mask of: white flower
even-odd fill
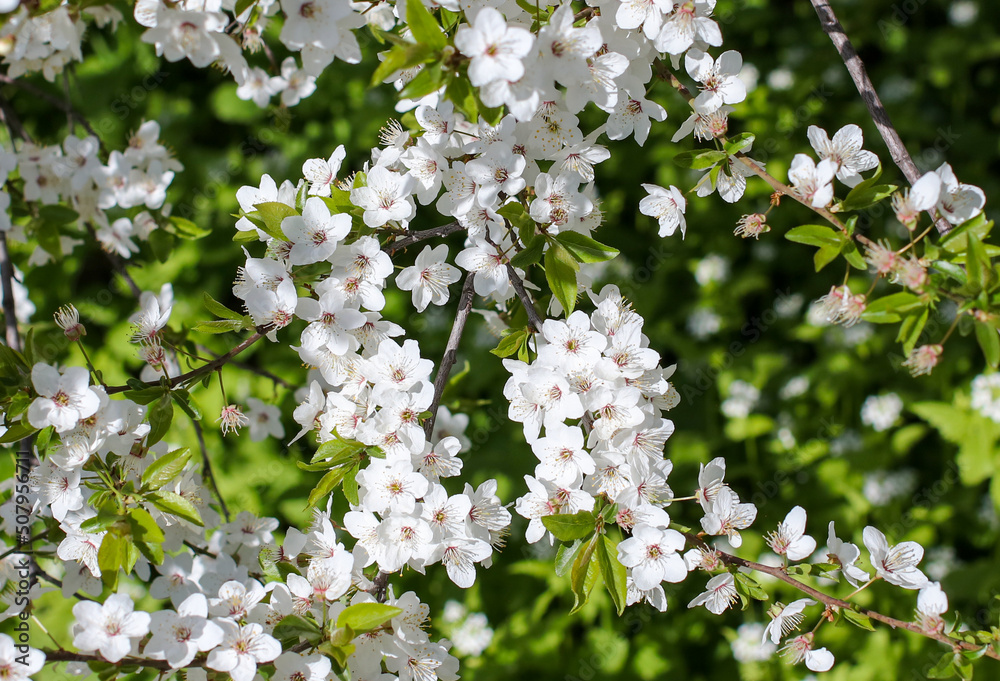
[[[39,395],[31,404],[28,410],[28,421],[34,428],[44,428],[51,425],[60,433],[74,428],[79,420],[92,416],[100,406],[100,397],[89,387],[89,372],[83,367],[69,367],[61,373],[55,368],[42,362],[32,367],[32,384]]]
[[[817,208],[824,208],[833,200],[834,192],[832,181],[837,171],[837,167],[831,159],[825,159],[816,164],[813,159],[805,154],[796,154],[788,171],[789,180],[800,197],[810,205]]]
[[[284,83],[281,77],[272,77],[263,69],[259,67],[252,67],[247,75],[246,80],[236,91],[237,97],[243,100],[252,100],[259,108],[266,108],[272,96],[282,90]]]
[[[920,589],[928,583],[928,579],[916,566],[923,557],[923,548],[917,542],[907,541],[890,547],[884,534],[874,527],[869,526],[864,529],[863,536],[864,543],[871,553],[871,562],[876,571],[877,576],[892,584],[908,589]]]
[[[740,503],[738,494],[727,486],[722,486],[717,493],[711,504],[710,509],[701,520],[702,530],[711,535],[726,535],[729,541],[736,549],[742,545],[742,538],[738,530],[746,529],[756,519],[757,507],[751,503]]]
[[[810,142],[820,159],[829,159],[837,165],[836,177],[849,187],[854,187],[862,181],[861,172],[875,168],[878,164],[878,157],[873,153],[862,149],[863,135],[860,127],[851,123],[835,133],[831,141],[825,130],[816,126],[809,126],[807,133]]]
[[[673,235],[679,226],[683,239],[686,229],[686,224],[684,213],[686,206],[686,200],[682,192],[676,187],[671,185],[668,189],[652,184],[641,184],[643,188],[650,194],[641,200],[639,206],[640,212],[645,215],[656,218],[659,224],[659,236],[664,237]]]
[[[942,187],[941,177],[935,172],[928,172],[915,182],[911,188],[896,194],[892,197],[892,205],[897,218],[900,222],[911,229],[915,227],[921,212],[926,211],[933,212],[938,203]]]
[[[329,159],[316,158],[307,160],[303,165],[302,172],[305,179],[310,183],[309,194],[321,196],[330,196],[332,186],[336,179],[342,163],[346,156],[346,150],[342,144],[334,150]]]
[[[947,595],[941,590],[939,582],[930,582],[919,590],[916,613],[916,620],[926,632],[939,632],[944,626],[944,622],[941,616],[949,610]]]
[[[903,403],[900,397],[895,393],[889,393],[884,395],[874,396],[869,396],[862,405],[861,414],[861,419],[864,424],[871,426],[874,430],[881,432],[891,428],[902,412]]]
[[[973,379],[971,386],[971,407],[995,422],[1000,423],[1000,373],[993,373],[980,375]]]
[[[411,196],[412,176],[402,176],[381,166],[376,166],[367,173],[367,186],[355,188],[351,192],[351,202],[364,209],[363,220],[368,227],[380,227],[391,221],[407,222],[415,213],[415,206]]]
[[[869,574],[855,565],[860,555],[860,549],[855,545],[840,539],[835,535],[834,521],[830,521],[827,545],[828,557],[831,562],[840,566],[845,579],[854,587],[869,579]]]
[[[253,623],[242,626],[228,619],[220,619],[216,622],[222,628],[224,636],[222,643],[209,653],[205,666],[210,669],[228,673],[234,681],[252,681],[257,669],[257,665],[275,660],[281,652],[281,644],[271,636],[263,633],[263,627],[259,624]]]
[[[679,532],[669,529],[664,530],[644,525],[637,525],[633,530],[631,537],[618,544],[618,559],[625,566],[631,569],[631,573],[636,585],[640,590],[647,591],[666,581],[674,583],[683,581],[688,572],[683,559],[678,552],[685,546],[685,539]]]
[[[271,681],[325,681],[329,677],[332,665],[329,658],[319,654],[309,655],[292,651],[285,651],[274,661],[275,671]]]
[[[738,600],[738,594],[735,587],[735,581],[732,573],[726,572],[712,578],[706,585],[706,591],[699,595],[688,604],[689,609],[703,604],[713,614],[719,615]]]
[[[117,593],[108,597],[104,604],[88,601],[77,603],[73,608],[73,614],[76,620],[73,630],[73,646],[84,652],[98,651],[104,659],[110,662],[118,662],[128,654],[132,646],[132,639],[140,639],[149,632],[150,614],[143,612],[134,612],[133,600],[127,594]]]
[[[301,100],[310,96],[316,89],[316,78],[305,70],[298,67],[294,57],[289,56],[284,59],[281,65],[281,72],[280,83],[282,104],[288,107],[298,104]]]
[[[795,506],[786,516],[784,521],[779,524],[778,530],[768,535],[767,542],[773,551],[779,555],[785,555],[790,561],[797,561],[805,559],[816,550],[816,542],[814,538],[804,534],[806,521],[806,511],[800,506]]]
[[[714,112],[724,105],[742,102],[746,96],[746,85],[737,77],[743,66],[742,56],[737,52],[731,50],[723,53],[716,61],[710,55],[697,48],[692,48],[685,54],[685,67],[690,76],[700,83],[702,92],[697,95],[692,104],[696,112],[705,114]]]
[[[607,134],[609,139],[614,140],[624,139],[630,135],[634,135],[635,140],[640,146],[644,145],[651,127],[650,119],[663,122],[667,116],[666,110],[660,105],[645,98],[641,92],[634,95],[620,97],[612,113],[607,118]]]
[[[524,73],[523,59],[531,52],[533,37],[529,31],[521,27],[508,25],[502,14],[493,8],[486,6],[477,13],[470,26],[464,25],[460,27],[455,37],[455,45],[463,54],[471,59],[468,69],[469,80],[474,87],[480,87],[494,81],[503,80],[514,82],[520,80]]]
[[[46,657],[44,653],[37,649],[25,646],[15,647],[14,641],[9,635],[0,633],[0,677],[6,681],[29,681],[30,677],[40,671],[44,665]]]
[[[826,672],[833,666],[834,656],[825,648],[813,649],[814,634],[810,632],[792,639],[779,651],[788,659],[791,664],[796,664],[804,660],[806,667],[812,671],[819,672]]]
[[[982,212],[985,201],[985,195],[979,187],[961,183],[957,179],[950,165],[944,164],[935,171],[941,179],[942,185],[937,207],[943,216],[953,225],[959,225],[971,219]]]
[[[187,597],[177,608],[176,612],[168,609],[152,613],[150,629],[153,635],[144,648],[144,654],[152,659],[165,660],[175,669],[186,667],[198,652],[208,651],[219,645],[223,639],[222,629],[215,623],[207,619],[207,599],[202,593],[196,593]]]
[[[721,32],[717,23],[709,18],[717,0],[695,0],[675,5],[675,11],[667,17],[661,29],[654,39],[654,46],[657,51],[675,55],[679,55],[685,52],[697,41],[713,46],[721,46],[723,42]]]
[[[347,236],[351,229],[351,217],[347,214],[331,215],[330,210],[322,198],[313,196],[307,199],[301,216],[290,216],[282,219],[281,228],[293,245],[288,255],[288,262],[292,265],[307,265],[328,259],[335,251],[339,242]]]
[[[414,265],[403,270],[396,277],[396,286],[405,291],[412,291],[412,301],[418,312],[423,312],[429,304],[444,305],[449,299],[448,286],[461,278],[460,271],[446,262],[449,251],[447,244],[442,244],[435,247],[426,246],[417,257]]]
[[[772,607],[769,611],[772,617],[772,621],[768,623],[763,633],[761,641],[765,643],[768,639],[775,644],[780,643],[781,638],[797,628],[803,619],[803,611],[806,607],[814,605],[816,601],[806,598],[802,598],[784,606],[779,603]]]
[[[261,441],[269,437],[284,438],[284,428],[281,422],[281,410],[275,405],[267,404],[256,398],[250,397],[246,399],[249,409],[246,416],[249,421],[251,441]]]

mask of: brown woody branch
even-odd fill
[[[713,552],[724,564],[764,573],[772,576],[832,608],[857,611],[871,619],[888,625],[894,629],[904,629],[946,644],[954,650],[965,651],[978,650],[983,647],[952,639],[940,632],[928,631],[913,622],[906,622],[828,595],[788,575],[785,567],[770,566],[745,559],[712,548],[698,535],[688,532],[681,532],[689,542],[700,549]],[[1000,655],[990,646],[986,646],[985,656],[1000,660]]]
[[[443,393],[451,371],[457,359],[457,351],[475,296],[474,286],[475,274],[470,272],[467,276],[463,286],[459,301],[457,313],[434,382],[434,395],[429,410],[431,414],[423,423],[426,439],[430,440]]]
[[[810,0],[819,18],[822,28],[834,44],[846,67],[895,163],[912,186],[920,177],[920,172],[906,148],[894,126],[868,75],[864,64],[836,16],[832,8],[826,0]],[[943,234],[951,230],[951,225],[941,217],[934,221],[938,231]],[[932,212],[930,218],[935,219]]]

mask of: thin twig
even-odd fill
[[[9,256],[8,246],[5,232],[0,231],[0,279],[2,279],[2,301],[5,320],[6,342],[9,347],[19,352],[23,349],[18,330],[13,284],[14,276],[13,266]]]
[[[259,367],[254,366],[248,363],[237,361],[231,361],[229,365],[250,372],[268,379],[288,389],[294,389],[298,387],[291,382],[273,373]],[[203,345],[197,345],[198,351],[210,355],[214,360],[221,356]]]
[[[391,573],[380,571],[373,580],[373,584],[372,593],[379,603],[384,603],[387,596],[388,584]]]
[[[256,329],[255,333],[225,354],[210,362],[200,367],[170,379],[169,384],[171,388],[219,369],[231,360],[265,336],[272,329],[271,325],[262,325]],[[132,389],[130,385],[111,386],[106,390],[109,395]],[[146,383],[144,387],[156,387],[160,383]]]
[[[891,122],[889,116],[868,75],[864,64],[829,4],[826,0],[810,0],[819,18],[822,28],[834,44],[844,63],[895,163],[912,186],[920,177],[920,172]],[[938,218],[935,223],[939,232],[943,234],[951,230],[951,225],[942,218]]]
[[[848,231],[846,227],[835,215],[825,208],[817,208],[798,194],[794,189],[776,179],[754,160],[741,152],[732,156],[756,175],[769,184],[776,192],[789,197],[818,214],[846,234]],[[676,76],[666,63],[661,60],[657,59],[654,64],[657,70],[657,76],[674,87],[688,103],[693,103],[694,95]],[[718,139],[725,144],[726,139],[724,136]]]
[[[535,332],[540,332],[544,321],[535,307],[531,297],[526,289],[522,280],[517,274],[513,266],[508,263],[506,265],[509,280],[512,285],[526,312],[530,323]]]
[[[56,662],[107,662],[103,658],[95,654],[78,653],[64,650],[45,650],[45,663]],[[144,658],[125,657],[117,664],[124,665],[132,665],[166,671],[175,671],[167,660],[155,660]],[[204,667],[206,659],[204,653],[187,663],[186,667]]]
[[[682,532],[689,542],[704,550],[711,551],[726,565],[740,567],[768,574],[780,580],[826,605],[844,610],[854,610],[872,619],[886,624],[895,629],[901,628],[944,643],[955,649],[968,650],[978,650],[982,648],[962,641],[957,641],[939,632],[928,632],[915,623],[893,618],[828,595],[787,575],[786,568],[766,565],[738,557],[712,548],[698,535],[688,532]],[[1000,655],[990,646],[986,646],[986,655],[995,659],[1000,659]]]
[[[13,108],[7,98],[0,94],[0,115],[2,115],[4,122],[8,129],[12,139],[19,139],[30,143],[32,140],[30,136],[23,127]],[[6,76],[1,77],[6,78]]]
[[[474,286],[475,274],[471,272],[466,277],[459,300],[457,313],[452,327],[451,332],[434,381],[434,395],[429,410],[431,414],[423,423],[426,438],[430,441],[443,393],[449,377],[451,370],[457,359],[457,351],[475,296]]]
[[[215,495],[219,502],[227,523],[231,522],[229,510],[218,487],[216,477],[211,465],[205,440],[203,430],[199,421],[192,420],[202,456],[203,464],[203,473],[210,483]]]
[[[103,143],[100,137],[83,115],[75,109],[69,99],[64,100],[53,95],[25,80],[16,78],[12,78],[5,74],[0,74],[0,83],[11,85],[17,87],[34,96],[44,100],[63,111],[69,119],[73,119],[85,129],[87,133],[94,136],[103,147]],[[68,82],[67,82],[67,99],[69,95]],[[72,124],[69,130],[72,134]]]
[[[453,233],[460,231],[464,228],[457,221],[434,228],[413,232],[406,236],[390,243],[384,246],[382,250],[388,254],[391,255],[414,244],[428,239],[447,236]]]

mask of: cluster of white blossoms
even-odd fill
[[[430,611],[410,592],[396,599],[382,578],[409,568],[421,573],[440,562],[453,583],[467,589],[501,546],[511,520],[491,480],[452,494],[443,482],[462,473],[467,418],[439,407],[430,362],[400,326],[382,317],[387,285],[410,292],[417,313],[450,300],[449,286],[462,278],[506,320],[530,306],[524,269],[587,236],[603,223],[594,168],[611,156],[599,139],[646,141],[652,121],[665,121],[667,111],[645,97],[655,70],[683,67],[698,86],[690,115],[673,139],[725,137],[730,112],[746,95],[739,52],[708,53],[723,44],[712,1],[596,0],[577,14],[570,3],[533,9],[524,3],[446,0],[437,5],[457,14],[453,46],[441,48],[442,66],[462,65],[482,104],[510,112],[496,120],[466,120],[441,88],[408,103],[420,128],[412,132],[391,120],[360,171],[342,177],[345,148],[304,163],[301,179],[278,183],[268,175],[236,192],[241,214],[235,226],[247,257],[232,288],[259,332],[273,341],[296,320],[302,328],[292,348],[313,371],[292,418],[321,445],[309,469],[336,475],[351,506],[340,524],[321,510],[305,533],[288,527],[281,547],[273,545],[279,521],[245,512],[224,523],[195,465],[153,431],[151,408],[92,384],[85,368],[31,367],[35,397],[26,408],[28,424],[57,433],[31,477],[30,522],[50,517],[66,536],[50,547],[62,564],[62,594],[102,594],[101,551],[115,521],[97,511],[114,493],[131,522],[160,531],[161,562],[133,554],[129,568],[172,607],[143,613],[123,591],[74,606],[74,647],[110,662],[166,661],[172,670],[194,665],[252,681],[261,665],[274,665],[273,679],[326,680],[333,670],[330,657],[283,647],[277,625],[291,615],[323,629],[351,606],[384,601],[403,612],[355,639],[345,663],[353,679],[455,680],[458,666],[447,641],[431,642],[424,631]],[[614,507],[613,521],[628,534],[614,555],[626,569],[626,600],[667,608],[663,582],[681,582],[695,569],[715,573],[690,604],[720,615],[739,598],[738,578],[716,550],[672,527],[666,508],[675,500],[663,447],[675,428],[664,416],[680,399],[631,306],[614,286],[592,291],[595,268],[578,256],[570,299],[586,292],[595,308],[540,322],[522,348],[529,361],[504,360],[511,375],[502,392],[538,463],[515,510],[528,521],[527,540],[552,540],[543,517]],[[218,64],[233,75],[239,96],[265,107],[276,94],[289,107],[314,92],[316,79],[334,60],[361,61],[356,31],[367,24],[382,31],[406,24],[406,4],[341,0],[180,0],[138,0],[133,13],[159,56],[203,68]],[[159,142],[159,124],[150,121],[103,163],[97,138],[68,136],[62,145],[0,153],[0,174],[19,173],[26,202],[71,205],[106,248],[127,259],[159,223],[148,211],[167,213],[166,190],[180,166]],[[84,24],[63,6],[33,18],[23,6],[1,29],[11,76],[38,70],[51,80],[79,51]],[[820,160],[797,155],[788,174],[798,196],[817,209],[831,205],[834,178],[853,188],[877,162],[852,124],[833,136],[810,126],[809,139]],[[910,541],[893,546],[870,526],[863,531],[876,579],[919,592],[917,620],[926,631],[939,631],[948,599],[918,568],[923,548]],[[758,512],[725,483],[725,460],[702,465],[695,494],[703,537],[720,537],[737,549]],[[181,370],[164,336],[173,305],[170,286],[141,296],[131,339],[146,364],[142,379],[178,378]],[[942,166],[896,202],[897,215],[933,209],[956,224],[982,210],[982,194]],[[815,672],[830,669],[834,655],[814,645],[815,632],[792,636],[812,600],[776,607],[762,637]],[[394,274],[395,239],[417,243],[418,206],[453,221],[465,240],[451,265],[449,245],[422,246],[413,264]],[[639,211],[658,220],[661,237],[686,230],[684,192],[647,183]],[[803,508],[795,507],[765,540],[786,561],[806,560],[816,551]],[[725,153],[722,167],[701,177],[696,194],[740,200],[752,165]],[[856,565],[861,549],[836,537],[831,522],[826,557],[856,586],[871,576]],[[249,64],[272,21],[291,56],[273,73]],[[827,296],[829,319],[849,324],[858,320],[865,304],[844,285]],[[274,410],[254,403],[258,433],[284,436]],[[726,415],[747,415],[758,395],[736,384]],[[151,496],[143,474],[182,461],[175,475]],[[881,403],[864,419],[878,429],[892,425],[900,409]],[[230,403],[219,417],[225,432],[255,422]],[[429,69],[416,63],[386,76],[400,90]],[[591,104],[608,116],[595,130],[581,130],[579,113]],[[464,648],[478,651],[489,642],[485,621],[477,619]],[[80,338],[79,320],[67,311],[58,325]],[[110,8],[90,7],[98,24],[119,19]],[[0,670],[10,670],[8,641],[0,637]],[[567,296],[552,295],[548,313],[564,313]],[[106,210],[148,209],[111,221]],[[759,237],[763,215],[741,228]],[[313,505],[331,493],[321,480]],[[78,243],[63,237],[63,253]]]
[[[119,10],[109,4],[91,5],[81,11],[71,7],[65,1],[44,13],[36,14],[25,5],[16,5],[2,12],[16,11],[6,18],[0,30],[0,39],[7,47],[3,54],[3,64],[7,66],[7,75],[13,78],[32,73],[40,72],[52,83],[71,61],[82,61],[81,40],[87,29],[84,17],[89,17],[99,28],[110,24],[113,31],[123,18]]]
[[[41,146],[28,142],[22,143],[16,153],[0,148],[0,179],[5,181],[16,169],[25,200],[47,206],[62,204],[70,206],[78,214],[62,222],[79,220],[92,226],[98,240],[106,250],[127,259],[140,250],[133,239],[146,240],[159,225],[151,211],[169,215],[169,204],[165,205],[167,189],[182,166],[159,140],[161,126],[155,121],[146,121],[136,130],[124,151],[112,150],[104,164],[101,160],[101,143],[93,134],[82,138],[70,133],[61,145]],[[59,235],[57,252],[51,253],[38,244],[28,263],[38,265],[70,253],[83,242],[66,235]],[[11,224],[9,212],[10,198],[6,191],[0,193],[0,231],[8,231],[13,239],[26,239],[22,226]],[[107,212],[118,208],[117,214],[136,207],[146,208],[132,217],[114,217]]]

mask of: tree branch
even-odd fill
[[[67,99],[64,100],[51,94],[29,82],[22,79],[12,78],[5,74],[0,74],[0,83],[11,85],[21,89],[33,96],[44,100],[64,112],[70,121],[74,120],[84,128],[88,134],[93,135],[103,147],[103,142],[84,116],[77,111],[68,99],[69,91],[68,74],[66,82]],[[71,124],[70,125],[69,133],[73,133]]]
[[[257,328],[254,334],[226,353],[200,367],[170,379],[169,384],[171,388],[216,370],[224,365],[265,336],[272,329],[271,325],[262,325]],[[132,389],[130,385],[122,386],[108,386],[107,394],[114,394]],[[144,387],[156,387],[160,383],[146,383]]]
[[[431,414],[423,424],[426,438],[429,442],[433,430],[444,389],[447,383],[451,370],[457,359],[457,351],[475,296],[474,286],[475,274],[470,272],[465,279],[459,300],[457,312],[445,350],[434,381],[434,396],[429,410]]]
[[[712,548],[698,535],[688,532],[682,532],[688,541],[700,549],[713,552],[724,564],[748,569],[764,573],[772,576],[828,606],[849,610],[854,610],[872,619],[888,625],[894,629],[901,628],[946,644],[953,649],[968,650],[978,650],[982,647],[961,641],[957,641],[939,632],[929,632],[914,623],[900,620],[828,595],[788,575],[785,568],[770,566],[741,558]],[[1000,660],[1000,655],[990,646],[986,646],[986,656]]]
[[[829,4],[826,0],[810,0],[819,18],[822,28],[834,44],[846,67],[895,163],[912,187],[920,177],[920,172],[891,122],[889,116],[868,75],[864,64]],[[938,231],[943,234],[951,230],[951,225],[941,217],[934,221]],[[931,213],[932,221],[935,216]]]
[[[817,208],[798,194],[794,189],[776,179],[761,166],[752,159],[741,152],[733,156],[733,157],[762,179],[778,193],[789,197],[818,214],[846,234],[848,229],[835,215],[825,208]],[[694,96],[691,92],[676,76],[666,63],[658,59],[654,63],[659,78],[674,87],[688,103],[693,102]],[[726,136],[718,137],[721,142],[726,143]]]
[[[214,471],[212,468],[207,448],[204,437],[203,430],[199,421],[192,419],[192,421],[202,455],[204,476],[209,481],[222,510],[227,523],[231,522],[229,510],[219,489]]]
[[[14,278],[13,266],[9,256],[8,246],[5,232],[0,232],[0,279],[2,279],[2,302],[5,320],[5,335],[7,346],[19,352],[23,350],[18,330],[13,284]]]
[[[534,306],[533,300],[526,289],[522,280],[517,274],[513,266],[508,262],[506,266],[508,278],[527,313],[529,321],[535,332],[540,332],[544,321]]]
[[[388,254],[391,255],[400,250],[404,250],[410,246],[422,241],[433,238],[446,236],[464,229],[465,228],[456,221],[441,226],[421,231],[411,232],[406,236],[385,245],[382,250]]]

